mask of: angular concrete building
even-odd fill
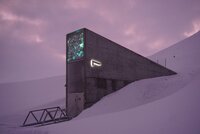
[[[110,40],[87,29],[84,28],[68,34],[67,35],[67,42],[66,40],[67,49],[66,80],[66,107],[68,115],[74,117],[80,113],[83,109],[90,106],[99,100],[104,96],[109,94],[123,87],[132,82],[142,79],[157,77],[176,74],[176,73],[136,53]]]

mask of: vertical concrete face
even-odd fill
[[[85,57],[84,48],[84,34],[82,30],[72,33],[67,35],[67,78],[66,76],[67,83],[66,85],[67,89],[66,104],[67,110],[67,114],[72,117],[74,117],[78,115],[84,108],[84,97],[85,77],[85,62],[84,55]]]
[[[67,65],[68,84],[67,100],[67,104],[68,114],[75,115],[79,113],[82,109],[90,106],[99,100],[104,96],[122,88],[131,82],[142,79],[162,76],[175,74],[176,73],[158,64],[153,62],[148,59],[121,46],[93,32],[87,29],[83,29],[77,31],[72,34],[67,34],[67,44],[68,48],[67,53],[68,60]],[[80,46],[73,49],[71,46]],[[77,41],[75,40],[79,40],[78,43],[73,43]],[[83,49],[83,53],[79,52]],[[77,96],[82,99],[77,99]],[[84,45],[84,48],[80,47]],[[69,51],[70,48],[73,51]],[[80,34],[82,31],[82,35]],[[75,55],[75,57],[72,56]],[[78,100],[78,102],[75,101]]]
[[[73,117],[74,116],[78,115],[84,108],[84,89],[85,83],[84,64],[84,60],[80,60],[78,61],[72,62],[68,64],[68,102],[67,107],[68,105],[67,111],[68,115]]]

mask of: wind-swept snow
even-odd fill
[[[200,122],[200,104],[199,106],[200,98],[200,59],[199,61],[200,53],[200,31],[198,33],[150,57],[149,58],[162,65],[166,62],[166,66],[179,73],[176,75],[143,80],[132,83],[120,90],[103,98],[103,99],[91,107],[85,110],[76,118],[70,121],[38,128],[19,128],[20,124],[19,120],[23,120],[22,113],[21,116],[17,116],[18,114],[12,114],[10,118],[4,117],[0,117],[0,133],[4,134],[11,133],[34,133],[38,134],[40,133],[61,134],[65,133],[70,134],[88,133],[103,134],[113,134],[111,133],[120,134],[134,134],[132,133],[141,134],[189,134],[187,133],[196,134],[200,134],[200,128],[199,126]],[[64,93],[64,86],[63,84],[64,80],[52,78],[51,80],[47,79],[40,83],[41,86],[35,87],[33,83],[28,86],[24,86],[27,82],[21,83],[17,83],[12,87],[11,84],[7,83],[7,87],[13,88],[8,88],[4,85],[0,84],[0,87],[4,94],[0,96],[1,102],[0,101],[1,106],[10,100],[7,98],[11,92],[16,86],[18,84],[18,88],[11,97],[13,102],[9,104],[10,106],[19,105],[19,109],[14,109],[16,112],[25,109],[30,109],[30,106],[36,107],[43,105],[62,105]],[[20,96],[27,102],[23,104],[20,104],[24,101],[19,101],[20,94],[26,92],[27,98],[23,98],[25,96]],[[46,96],[46,98],[39,98],[43,96],[43,92],[49,92]],[[35,98],[36,94],[39,94],[36,101]],[[52,96],[58,91],[56,97]],[[30,88],[28,91],[24,91],[28,88]],[[46,88],[50,88],[52,90],[47,90]],[[35,89],[35,93],[31,91]],[[10,127],[16,127],[14,128],[8,128]]]
[[[172,95],[158,101],[154,101],[153,103],[149,103],[145,105],[141,105],[140,107],[130,109],[115,113],[105,114],[107,115],[96,116],[79,120],[75,120],[68,122],[44,127],[46,128],[39,128],[42,130],[47,130],[51,134],[60,134],[64,133],[71,134],[92,133],[99,134],[131,134],[135,133],[140,134],[200,134],[200,128],[199,126],[200,122],[200,108],[199,103],[200,93],[199,89],[200,85],[200,74],[195,79],[188,84],[178,92]]]

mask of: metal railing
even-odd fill
[[[59,122],[64,121],[70,120],[70,119],[67,115],[65,111],[66,110],[64,110],[59,107],[50,107],[52,108],[47,108],[43,109],[35,110],[29,112],[24,122],[23,121],[23,126],[30,126],[39,125],[43,126],[41,125],[46,125]]]

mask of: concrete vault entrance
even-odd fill
[[[137,80],[162,76],[177,74],[175,72],[164,67],[134,52],[108,39],[85,28],[84,28],[68,34],[67,33],[66,42],[66,52],[67,57],[66,66],[66,108],[67,114],[73,117],[77,116],[83,109],[88,107],[100,100],[102,97],[120,89],[128,84]]]

